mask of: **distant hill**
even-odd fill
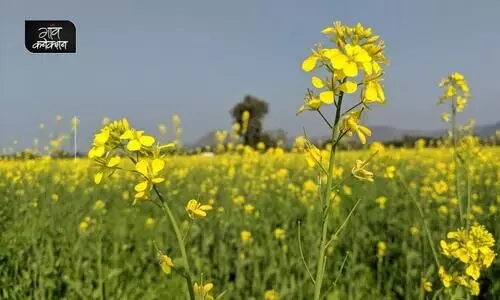
[[[433,137],[435,138],[443,136],[446,134],[447,129],[429,130],[422,130],[400,129],[388,126],[371,126],[373,134],[367,141],[378,141],[385,142],[398,140],[402,140],[404,136],[418,136]],[[474,133],[483,138],[491,136],[495,134],[496,130],[500,130],[500,121],[494,124],[476,126]],[[215,131],[207,133],[186,147],[191,148],[200,147],[206,145],[215,146],[215,141],[214,137]],[[311,136],[309,137],[312,142],[323,142],[331,138],[327,135],[323,135],[321,136]],[[295,136],[288,136],[285,140],[285,145],[290,146],[293,144]],[[281,135],[285,132],[281,130],[270,130],[266,131],[271,135]]]
[[[371,126],[370,128],[372,131],[372,136],[368,138],[368,141],[379,141],[384,142],[402,140],[406,136],[412,136],[431,137],[436,138],[441,137],[446,135],[448,129],[432,130],[422,130],[400,129],[394,127],[386,126]],[[484,125],[480,125],[476,126],[475,130],[475,134],[483,138],[495,135],[496,130],[500,130],[500,122],[494,124]],[[329,137],[325,135],[325,136],[311,138],[312,141],[316,141],[319,140],[324,141],[328,139]]]

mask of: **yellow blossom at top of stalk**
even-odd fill
[[[323,29],[322,33],[326,35],[335,45],[335,48],[326,48],[318,47],[312,51],[313,53],[302,62],[302,69],[307,72],[313,71],[318,65],[323,66],[330,70],[336,70],[341,71],[343,77],[354,77],[358,75],[360,68],[367,75],[381,72],[380,64],[387,64],[388,62],[383,52],[384,46],[383,41],[380,41],[378,36],[372,34],[372,28],[365,28],[359,23],[354,27],[347,26],[337,21],[333,25]]]
[[[458,112],[462,111],[467,102],[470,95],[469,87],[467,82],[462,74],[457,72],[449,74],[449,76],[441,80],[439,87],[443,89],[443,93],[438,102],[439,105],[445,101],[445,100],[456,99],[456,104]]]

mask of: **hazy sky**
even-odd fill
[[[442,127],[439,117],[441,109],[434,104],[440,93],[437,87],[440,78],[454,71],[462,72],[469,81],[473,97],[463,117],[475,116],[480,125],[499,121],[500,104],[499,97],[500,42],[498,31],[500,27],[500,1],[496,0],[408,0],[378,1],[372,0],[342,1],[256,0],[140,1],[0,0],[0,147],[6,147],[15,139],[27,146],[39,133],[38,123],[47,123],[47,132],[54,130],[55,115],[65,116],[64,125],[68,129],[71,116],[76,115],[81,119],[80,147],[85,147],[104,116],[116,118],[126,115],[136,127],[156,132],[156,123],[170,123],[170,117],[175,111],[181,115],[185,142],[191,142],[212,129],[229,128],[231,121],[227,111],[248,92],[270,102],[270,112],[265,121],[266,129],[285,128],[291,135],[300,134],[304,125],[312,136],[324,132],[317,116],[309,113],[296,117],[295,113],[310,82],[310,76],[301,71],[300,64],[315,43],[325,41],[319,31],[337,19],[353,26],[357,21],[372,27],[387,44],[386,54],[392,64],[387,68],[385,81],[388,104],[370,113],[368,123],[415,129],[430,129]],[[69,19],[77,26],[77,54],[31,54],[24,47],[24,23],[25,19]]]

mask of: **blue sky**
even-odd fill
[[[284,128],[292,135],[300,134],[304,125],[311,136],[326,132],[316,115],[306,114],[296,117],[295,110],[302,102],[304,92],[309,85],[309,75],[301,72],[300,65],[315,43],[325,41],[319,31],[337,19],[351,25],[359,22],[374,29],[387,44],[386,53],[392,64],[387,68],[385,82],[388,105],[372,110],[366,122],[371,125],[384,125],[413,129],[431,129],[443,127],[438,117],[441,111],[435,104],[440,92],[437,86],[440,78],[454,71],[462,72],[470,82],[472,98],[462,118],[475,117],[480,125],[499,121],[498,74],[500,67],[500,41],[498,37],[500,0],[432,0],[405,1],[397,0],[321,1],[277,0],[150,1],[0,0],[0,147],[7,147],[15,138],[25,147],[39,134],[38,124],[43,121],[47,127],[46,132],[54,131],[55,115],[66,117],[62,124],[68,129],[71,116],[76,115],[81,119],[79,147],[86,147],[104,116],[115,118],[127,116],[134,126],[157,133],[155,124],[168,123],[173,112],[179,113],[182,119],[185,142],[192,142],[210,130],[229,128],[231,123],[228,110],[248,93],[270,102],[270,112],[264,123],[268,129]],[[69,19],[77,26],[77,54],[31,54],[24,48],[24,23],[26,19]]]

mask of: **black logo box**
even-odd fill
[[[76,53],[76,27],[71,21],[65,20],[25,20],[25,46],[27,50],[33,53]],[[57,28],[59,29],[51,30],[53,34],[47,33],[47,28]]]

